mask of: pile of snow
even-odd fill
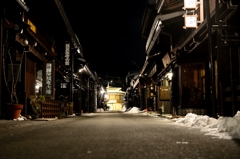
[[[27,120],[27,118],[23,116],[20,115],[18,118],[12,120],[17,121],[22,121]]]
[[[94,113],[82,113],[81,116],[96,116],[96,114]]]
[[[67,115],[70,117],[76,116],[76,114],[74,113],[71,115]]]
[[[133,113],[131,114],[139,113],[140,112],[139,108],[135,107],[134,107],[130,109],[125,112],[126,113]]]
[[[99,108],[98,107],[97,112],[104,112],[104,109],[103,108]]]
[[[204,132],[208,132],[204,135],[211,135],[217,137],[215,138],[224,139],[240,139],[240,111],[238,111],[236,115],[233,117],[222,117],[222,116],[217,119],[204,115],[197,115],[193,113],[189,113],[183,118],[179,118],[173,123],[175,124],[183,126],[191,127],[195,128],[199,128]]]
[[[126,111],[126,107],[124,105],[121,110],[123,112],[125,112]]]

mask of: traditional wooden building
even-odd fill
[[[47,100],[45,104],[46,108],[42,109],[42,117],[53,117],[58,116],[59,111],[52,112],[59,109],[59,96],[68,96],[67,101],[73,103],[73,108],[75,113],[81,113],[82,110],[95,112],[97,108],[96,96],[98,89],[99,82],[96,72],[92,72],[83,57],[83,52],[79,41],[76,35],[73,31],[60,1],[58,0],[50,1],[46,4],[41,2],[37,2],[29,0],[4,0],[1,4],[1,37],[0,42],[1,54],[0,67],[1,71],[0,82],[0,115],[6,115],[6,108],[5,103],[9,103],[10,101],[6,84],[11,85],[12,77],[16,78],[18,72],[18,68],[20,68],[18,81],[16,83],[16,89],[19,99],[19,103],[24,105],[21,115],[31,115],[31,107],[29,104],[29,97],[32,95],[44,95]],[[15,77],[8,74],[4,75],[3,70],[8,73],[10,72],[10,65],[11,61],[14,65],[14,69]],[[85,71],[78,73],[82,67]],[[11,54],[11,58],[6,56]],[[88,110],[85,106],[88,105]]]
[[[158,110],[164,111],[164,113],[171,114],[185,115],[190,112],[198,114],[206,114],[215,117],[219,115],[228,116],[233,116],[240,109],[239,104],[239,92],[238,88],[239,82],[239,54],[239,34],[240,30],[238,18],[239,14],[239,2],[234,0],[225,1],[213,0],[206,1],[198,0],[191,1],[191,3],[186,0],[161,0],[153,1],[149,0],[143,19],[142,28],[142,35],[147,38],[146,49],[146,60],[140,72],[139,77],[134,83],[133,89],[146,87],[146,89],[139,89],[140,92],[145,92],[147,107],[151,106]]]
[[[121,90],[121,87],[117,87],[109,86],[106,88],[108,97],[107,106],[109,106],[109,110],[122,110],[124,103],[123,97],[124,99],[125,92]]]

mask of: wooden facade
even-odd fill
[[[75,53],[79,50],[82,51],[79,41],[76,41],[76,35],[74,34],[74,38],[71,37],[73,34],[68,35],[70,30],[72,33],[71,26],[66,19],[66,15],[59,1],[49,1],[49,5],[39,2],[34,2],[30,1],[22,2],[18,2],[11,0],[4,0],[1,4],[1,12],[5,11],[1,19],[1,54],[6,53],[10,50],[13,62],[16,66],[22,63],[20,71],[20,78],[18,83],[17,81],[17,93],[20,94],[19,98],[19,102],[23,104],[24,108],[22,112],[22,116],[31,115],[31,107],[29,103],[29,97],[32,95],[44,95],[47,99],[42,108],[42,117],[53,117],[57,116],[59,104],[59,96],[63,95],[68,97],[68,101],[74,103],[74,113],[81,114],[83,108],[85,108],[86,101],[90,101],[90,109],[93,113],[97,107],[89,98],[95,98],[96,93],[94,90],[95,85],[99,85],[99,81],[97,79],[97,75],[89,70],[88,66],[83,63],[76,61],[78,57],[83,58],[81,53]],[[5,103],[9,103],[9,99],[5,85],[4,77],[1,71],[0,82],[0,94],[1,98],[0,109],[0,115],[5,115]],[[64,58],[65,47],[64,47],[67,40],[70,44],[70,65],[66,67]],[[3,64],[3,57],[1,56],[1,69],[5,67],[7,72],[10,59],[6,59]],[[84,65],[85,71],[80,74],[78,73],[78,69],[82,68]],[[51,71],[45,67],[46,63],[51,63]],[[37,89],[34,87],[39,84]],[[44,12],[42,9],[44,6]]]
[[[139,74],[139,79],[134,79],[133,91],[141,85],[147,87],[141,91],[140,97],[145,97],[144,102],[148,104],[147,101],[152,98],[147,88],[151,86],[157,87],[154,98],[156,107],[155,112],[162,108],[163,103],[168,106],[170,111],[166,112],[173,115],[186,115],[186,113],[192,112],[203,115],[204,114],[214,117],[221,115],[226,116],[234,116],[239,109],[239,93],[238,89],[239,81],[239,47],[240,42],[239,38],[240,26],[239,22],[236,18],[240,15],[239,6],[239,2],[235,1],[230,1],[226,2],[212,0],[208,1],[200,1],[195,14],[199,14],[197,25],[195,28],[188,28],[184,26],[184,15],[186,12],[183,7],[184,5],[183,1],[169,0],[159,0],[154,3],[149,3],[144,14],[142,30],[143,36],[147,38],[146,49],[146,53],[147,59],[142,68]],[[168,86],[170,90],[168,94],[170,100],[162,100],[164,92],[158,89]],[[158,71],[152,72],[153,69]]]

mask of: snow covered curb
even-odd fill
[[[236,115],[233,117],[222,117],[222,116],[217,119],[210,117],[206,115],[197,115],[193,113],[189,113],[183,118],[178,118],[173,124],[190,127],[196,128],[200,128],[201,130],[202,131],[207,133],[204,135],[211,135],[217,137],[215,138],[224,139],[240,139],[240,111],[238,111]]]
[[[136,107],[134,107],[127,109],[124,107],[121,111],[125,114],[138,114],[154,117],[158,117],[161,115],[153,111],[148,111],[148,112],[144,110],[142,111],[141,112],[140,108]]]

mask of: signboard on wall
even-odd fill
[[[162,100],[170,100],[170,87],[168,86],[160,86],[159,91],[159,99]]]
[[[46,95],[44,96],[49,97],[54,98],[55,91],[54,93],[55,85],[55,62],[53,61],[51,62],[44,62],[43,77],[43,95]]]
[[[67,42],[65,44],[65,66],[70,66],[70,44],[71,43]]]

